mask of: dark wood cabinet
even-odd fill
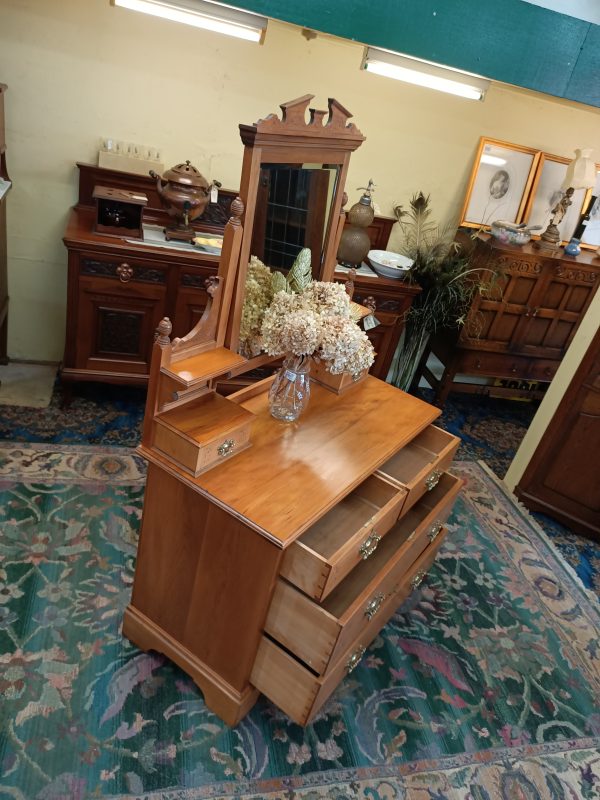
[[[598,466],[600,450],[600,330],[598,330],[541,440],[515,491],[520,500],[530,509],[544,512],[583,534],[600,538],[600,470]]]
[[[7,170],[6,159],[5,121],[4,110],[4,95],[7,88],[5,84],[0,83],[0,363],[7,363],[7,344],[8,310],[9,299],[8,294],[7,261],[7,236],[6,213],[6,198],[8,190],[4,191],[2,185],[4,181],[10,181]]]
[[[429,348],[445,367],[440,381],[425,367],[423,373],[436,390],[436,402],[443,403],[450,391],[488,393],[490,386],[457,381],[456,375],[495,377],[547,383],[551,381],[600,282],[600,264],[591,252],[584,252],[576,258],[564,254],[563,249],[552,253],[538,249],[532,244],[521,247],[502,244],[488,237],[481,237],[477,242],[473,266],[485,270],[498,270],[504,276],[488,294],[476,295],[463,327],[453,332],[445,332],[432,338]],[[509,387],[504,393],[515,394],[515,389]],[[502,394],[502,388],[493,387],[495,393]]]

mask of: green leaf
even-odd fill
[[[299,293],[303,292],[312,281],[311,262],[311,251],[307,248],[303,248],[298,254],[288,274],[287,281],[289,288],[293,291]]]
[[[282,273],[278,271],[273,271],[271,281],[271,286],[273,295],[280,291],[284,291],[289,292],[288,284],[285,277]]]

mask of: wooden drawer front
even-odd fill
[[[376,474],[397,485],[406,489],[408,493],[402,511],[403,513],[409,508],[427,491],[433,490],[446,468],[451,464],[460,441],[457,437],[435,426],[431,425],[380,467]]]
[[[308,594],[318,600],[324,599],[356,565],[374,554],[381,540],[395,523],[406,496],[406,491],[382,477],[371,475],[306,532],[286,550],[282,562],[281,575]]]
[[[479,374],[488,376],[505,377],[527,378],[530,370],[530,359],[509,354],[467,351],[462,354],[457,367],[457,373],[468,374]]]
[[[279,579],[265,624],[265,632],[301,659],[315,672],[322,675],[362,633],[374,617],[379,615],[385,602],[397,589],[398,585],[417,558],[440,533],[453,505],[461,485],[460,480],[445,472],[436,488],[412,508],[407,515],[403,516],[385,538],[372,558],[358,565],[320,605],[316,603],[285,581]]]
[[[530,379],[542,381],[551,381],[553,378],[560,364],[560,361],[545,359],[532,359],[528,375]]]
[[[156,427],[154,445],[160,452],[166,455],[195,477],[229,457],[236,455],[248,447],[250,439],[250,422],[245,427],[234,432],[225,434],[218,440],[201,447],[185,437],[175,434],[166,427],[159,424]]]
[[[356,641],[348,648],[324,675],[318,676],[265,635],[261,640],[251,675],[250,682],[288,715],[293,720],[301,725],[306,725],[332,693],[343,678],[357,666],[370,643],[404,600],[421,582],[432,563],[446,534],[443,528],[435,540],[405,574],[382,604],[379,611],[367,624]]]
[[[79,258],[79,270],[81,275],[84,276],[112,279],[124,284],[134,283],[140,283],[162,285],[166,285],[167,273],[165,266],[154,262],[115,256],[103,256],[96,254],[90,254],[80,253]]]

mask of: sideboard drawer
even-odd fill
[[[398,487],[384,477],[371,475],[314,525],[285,551],[280,574],[308,594],[318,600],[324,599],[358,563],[371,557],[375,552],[381,540],[395,523],[406,496],[406,492],[403,487]]]
[[[544,382],[544,380],[548,382],[552,380],[560,364],[560,361],[548,359],[538,359],[536,358],[531,360],[530,368],[528,374],[528,378]]]
[[[455,371],[461,374],[479,374],[489,376],[524,379],[528,377],[530,366],[530,360],[522,356],[514,356],[508,353],[499,353],[468,351],[464,351],[461,355]]]
[[[380,610],[368,623],[359,636],[324,675],[318,676],[265,635],[261,640],[250,678],[251,684],[264,694],[298,724],[305,725],[315,714],[336,688],[340,681],[358,665],[368,646],[406,597],[420,584],[438,552],[446,533],[444,528],[440,534],[406,573],[382,604]]]
[[[430,543],[438,537],[451,510],[462,482],[446,472],[434,490],[428,494],[397,522],[371,559],[358,565],[333,591],[320,605],[283,580],[278,581],[265,624],[265,632],[303,661],[317,674],[325,674],[328,669],[352,643],[360,637],[372,619],[380,614],[387,599],[394,593],[409,568]]]
[[[425,492],[433,489],[446,469],[452,461],[460,441],[457,437],[433,425],[431,425],[380,467],[376,474],[406,489],[408,493],[403,508],[403,513],[415,503]]]
[[[150,284],[166,286],[167,280],[167,269],[164,264],[150,260],[141,259],[121,258],[117,254],[109,256],[95,253],[78,253],[80,276],[85,276],[91,278],[102,278],[117,281],[122,284]]]

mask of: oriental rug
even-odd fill
[[[121,616],[130,594],[143,495],[144,465],[131,449],[114,447],[2,444],[0,452],[0,799],[34,800],[256,798],[267,800],[513,800],[569,800],[600,797],[600,608],[542,532],[481,463],[459,461],[453,469],[466,483],[449,523],[450,534],[425,582],[384,628],[357,669],[341,685],[310,726],[303,730],[263,698],[237,728],[230,729],[206,709],[200,692],[184,674],[158,654],[143,654],[120,636]]]

